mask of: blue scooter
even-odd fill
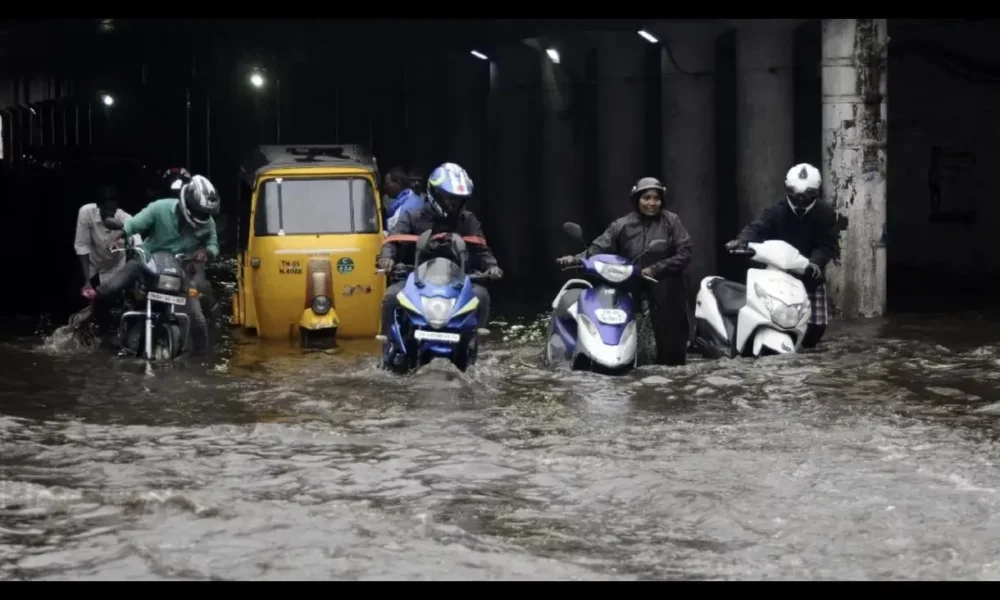
[[[552,303],[553,312],[549,325],[545,361],[550,367],[561,362],[569,362],[572,369],[584,369],[626,372],[637,366],[641,338],[637,316],[641,312],[632,293],[639,277],[656,283],[656,279],[642,275],[636,261],[630,261],[620,256],[609,254],[596,254],[581,261],[578,266],[588,278],[597,280],[596,286],[586,279],[571,279],[564,284]],[[566,222],[563,227],[564,232],[583,244],[582,230],[578,224]],[[664,249],[669,243],[664,239],[655,239],[649,243],[644,253]]]
[[[485,240],[477,237],[463,237],[456,234],[433,234],[429,230],[420,235],[391,235],[382,242],[416,242],[414,265],[398,265],[392,270],[396,280],[406,277],[406,283],[397,296],[399,303],[387,336],[377,336],[383,343],[382,366],[402,375],[427,364],[436,357],[448,358],[462,373],[475,363],[478,352],[478,336],[490,333],[478,321],[478,299],[473,292],[472,283],[492,278],[483,273],[466,274],[466,244],[485,245]],[[445,246],[458,261],[443,257],[434,257],[421,262],[423,255],[440,251]]]

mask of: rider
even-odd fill
[[[839,254],[838,232],[836,221],[836,214],[831,205],[821,200],[821,174],[813,165],[803,163],[793,166],[787,173],[785,179],[785,196],[763,210],[756,219],[746,226],[735,239],[726,244],[727,249],[732,250],[751,242],[761,242],[767,240],[782,240],[793,246],[810,261],[804,276],[794,275],[803,281],[810,298],[811,316],[802,344],[806,348],[812,348],[821,340],[829,321],[829,315],[826,288],[823,278],[824,267]]]
[[[386,196],[389,201],[386,210],[386,229],[392,229],[402,211],[408,211],[414,208],[418,208],[423,205],[424,200],[419,191],[419,176],[412,172],[407,174],[402,167],[397,166],[392,168],[385,176],[383,186]]]
[[[108,248],[111,235],[133,216],[118,207],[117,188],[110,186],[102,186],[98,191],[96,202],[83,205],[78,212],[74,248],[80,262],[84,283],[80,293],[86,296],[93,287],[109,280],[112,275],[123,267],[125,263],[124,254],[110,252]],[[104,315],[108,303],[103,302],[93,307]],[[135,236],[140,244],[142,238]]]
[[[643,275],[658,279],[656,284],[646,281],[642,291],[648,297],[657,351],[656,363],[674,366],[685,364],[690,322],[686,290],[685,272],[692,259],[692,244],[688,233],[677,214],[663,208],[666,187],[655,177],[644,177],[633,186],[630,197],[634,210],[611,223],[602,235],[595,239],[586,250],[578,255],[568,255],[556,259],[560,265],[570,266],[589,256],[604,253],[617,254],[633,261],[645,252],[648,243],[656,239],[664,239],[669,245],[666,250],[645,254],[640,261]]]
[[[213,215],[219,215],[220,201],[218,193],[210,181],[202,176],[196,175],[180,189],[180,199],[168,198],[159,199],[149,204],[109,238],[109,246],[125,235],[144,234],[145,238],[140,247],[148,254],[166,252],[178,254],[194,253],[196,261],[203,262],[218,256],[219,248]],[[133,284],[142,277],[145,267],[140,259],[132,258],[112,277],[85,295],[89,299],[102,298],[116,293]],[[195,349],[199,349],[198,336],[207,346],[207,322],[200,302],[189,302],[187,306],[193,324],[192,331],[195,335]]]
[[[410,212],[401,212],[389,235],[409,234],[419,235],[430,229],[434,233],[456,233],[464,237],[483,237],[481,224],[472,212],[464,209],[473,192],[473,182],[465,170],[455,163],[443,163],[432,172],[427,183],[427,202]],[[483,270],[490,278],[499,279],[503,274],[492,252],[484,245],[469,244],[470,264]],[[403,288],[405,281],[400,281],[388,286],[382,302],[381,333],[388,336],[398,302],[396,296]],[[400,250],[412,252],[413,244],[401,245],[396,242],[388,242],[383,247],[376,263],[380,270],[389,272],[396,262]],[[480,326],[485,328],[489,317],[490,295],[482,285],[473,284],[472,289],[479,300],[478,315]]]

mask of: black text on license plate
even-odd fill
[[[444,342],[457,343],[461,339],[460,335],[456,333],[440,332],[421,330],[414,331],[414,337],[419,340],[437,341]]]
[[[185,305],[187,301],[186,297],[167,295],[154,292],[151,292],[146,295],[149,300],[158,301],[180,306]]]

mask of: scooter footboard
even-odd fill
[[[762,327],[756,332],[753,342],[753,352],[754,356],[759,356],[765,347],[779,354],[795,353],[796,349],[795,339],[788,333],[767,327]]]

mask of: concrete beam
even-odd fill
[[[822,23],[822,92],[823,160],[822,167],[824,197],[831,202],[838,215],[841,257],[828,267],[827,272],[832,301],[845,317],[875,317],[884,313],[886,306],[886,261],[885,238],[886,217],[887,23],[887,19],[827,19]]]

